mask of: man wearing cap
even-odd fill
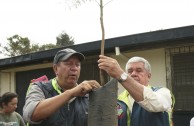
[[[53,68],[56,75],[56,77],[52,79],[47,82],[39,82],[33,83],[30,87],[28,94],[26,95],[26,99],[25,104],[23,110],[23,116],[25,121],[32,126],[34,125],[39,126],[87,126],[88,102],[88,93],[93,89],[100,87],[99,83],[94,80],[84,81],[80,84],[76,84],[80,75],[81,65],[81,61],[85,59],[84,55],[71,49],[68,48],[58,51],[54,58],[53,64]]]

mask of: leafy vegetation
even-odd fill
[[[56,37],[56,44],[54,44],[50,43],[41,45],[37,44],[32,44],[29,39],[28,37],[23,37],[16,34],[11,37],[7,38],[8,42],[7,42],[6,46],[3,47],[4,50],[0,52],[7,56],[12,57],[20,55],[22,55],[39,51],[47,50],[55,48],[63,47],[67,46],[74,45],[74,39],[71,37],[66,33],[62,32],[59,36]]]

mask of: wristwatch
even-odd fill
[[[124,72],[123,72],[118,80],[118,82],[122,83],[123,82],[127,80],[128,74]]]

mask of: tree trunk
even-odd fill
[[[104,55],[104,51],[105,41],[105,33],[103,19],[103,0],[100,0],[100,21],[102,33],[101,48],[101,55]],[[103,87],[105,83],[105,75],[106,75],[105,71],[101,70],[100,71],[100,83]]]

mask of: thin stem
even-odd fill
[[[114,0],[111,0],[105,4],[104,5],[103,7],[110,3],[110,2]]]

